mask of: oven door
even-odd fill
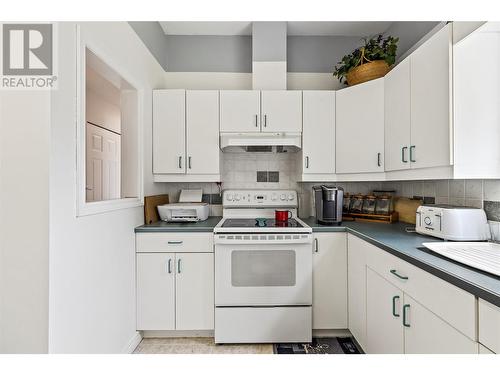
[[[229,235],[216,235],[215,242],[215,306],[279,306],[312,305],[312,234],[301,234],[299,241],[283,240],[265,240],[259,235],[257,240],[244,240],[249,236],[231,236],[235,240],[228,239]],[[283,238],[283,236],[275,236],[275,238]]]

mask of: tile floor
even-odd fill
[[[273,354],[273,346],[270,344],[230,344],[216,345],[213,338],[146,338],[142,340],[134,352],[134,354]]]

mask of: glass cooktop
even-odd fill
[[[252,227],[261,228],[303,228],[305,227],[294,219],[290,219],[287,221],[277,221],[274,219],[268,218],[270,219],[261,218],[263,219],[246,219],[236,218],[234,219],[227,219],[223,222],[221,226],[227,228],[254,228]]]

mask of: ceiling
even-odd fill
[[[372,35],[385,32],[393,22],[368,21],[364,22],[356,21],[352,22],[340,21],[323,22],[315,21],[291,21],[287,23],[288,35],[297,36],[347,36],[360,37]],[[215,22],[209,21],[203,22],[181,21],[161,21],[159,22],[166,35],[252,35],[252,22],[245,21],[231,22]]]

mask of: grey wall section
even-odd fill
[[[166,70],[170,72],[241,72],[248,73],[252,71],[252,36],[182,36],[166,35]]]
[[[436,21],[422,22],[406,21],[398,21],[392,23],[392,25],[386,30],[385,35],[390,35],[395,37],[399,37],[397,56],[398,60],[402,57],[430,31],[442,22]]]
[[[287,66],[289,72],[313,72],[320,73],[333,72],[334,67],[341,59],[344,55],[349,53],[356,47],[363,43],[362,39],[358,37],[328,36],[289,36],[287,39]]]
[[[253,22],[252,27],[253,46],[252,47],[252,57],[253,61],[286,61],[287,55],[287,22]]]
[[[167,55],[166,51],[165,40],[166,37],[162,28],[158,22],[147,21],[145,22],[128,22],[149,50],[164,69],[166,70],[166,59]]]

